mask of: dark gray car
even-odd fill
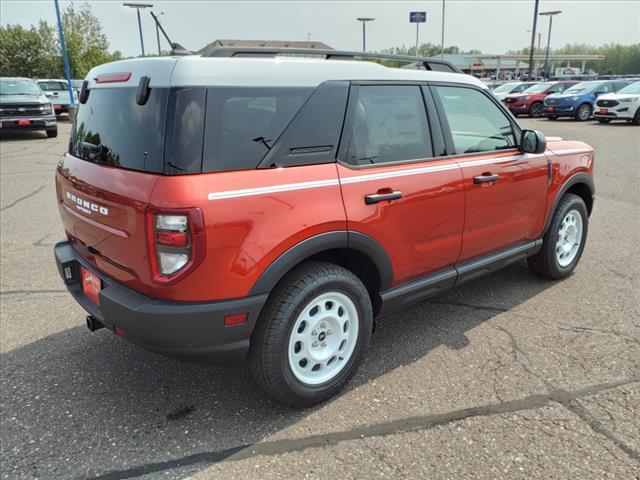
[[[13,78],[1,77],[0,82],[0,130],[45,130],[48,137],[57,137],[57,123],[52,104],[33,80],[25,78]]]

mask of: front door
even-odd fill
[[[547,157],[543,154],[525,154],[519,151],[516,128],[508,116],[486,92],[471,87],[453,86],[433,86],[432,90],[440,108],[446,137],[455,154],[464,176],[465,200],[465,219],[460,263],[529,240],[537,239],[541,233],[545,216],[548,175]]]
[[[434,149],[444,148],[441,133],[431,131],[427,113],[429,104],[430,114],[435,115],[435,106],[430,98],[424,99],[419,85],[366,85],[352,85],[349,106],[341,143],[340,161],[337,165],[349,229],[368,235],[380,243],[390,258],[393,268],[393,286],[398,285],[454,265],[459,255],[462,241],[464,198],[462,171],[454,159],[444,158],[434,159]]]

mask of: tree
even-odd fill
[[[27,29],[19,25],[0,26],[0,76],[22,76],[34,78],[63,78],[65,74],[57,26],[51,25],[41,20],[38,24]],[[109,53],[109,44],[99,21],[92,11],[90,5],[86,3],[77,8],[72,3],[63,11],[62,21],[71,74],[71,78],[84,78],[90,69],[98,65],[122,58],[120,51]]]

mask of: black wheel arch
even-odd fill
[[[286,274],[302,262],[309,260],[325,260],[340,264],[353,271],[365,283],[374,301],[380,292],[390,289],[393,277],[392,265],[388,255],[380,243],[368,235],[358,232],[344,230],[327,232],[310,237],[290,248],[267,267],[258,279],[248,295],[258,295],[270,292]]]
[[[590,216],[593,208],[595,197],[595,186],[592,177],[588,174],[584,172],[579,172],[570,177],[564,184],[556,196],[551,209],[549,209],[544,228],[545,233],[548,229],[553,218],[553,214],[557,208],[558,204],[566,193],[573,193],[581,197],[585,202],[589,216]]]

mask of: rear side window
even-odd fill
[[[357,87],[351,115],[350,138],[345,161],[354,165],[366,165],[427,158],[432,156],[432,148],[425,107],[420,87],[409,85],[362,85]]]
[[[147,103],[141,106],[136,103],[136,88],[101,88],[91,89],[86,103],[79,106],[70,141],[70,154],[95,163],[110,165],[129,169],[161,173],[163,169],[163,149],[168,89],[152,88]]]
[[[436,86],[434,89],[442,105],[449,127],[454,145],[456,154],[461,154],[492,151],[503,149],[515,148],[516,143],[512,125],[505,113],[490,99],[483,93],[473,88]]]
[[[310,88],[294,88],[276,87],[272,88],[236,87],[213,87],[207,89],[206,113],[202,170],[206,172],[215,172],[256,168],[274,145],[287,126],[314,90]]]

